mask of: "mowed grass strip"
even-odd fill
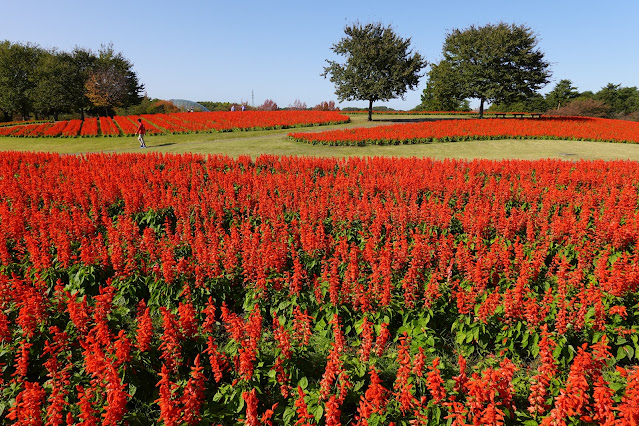
[[[419,157],[469,159],[533,159],[552,158],[574,160],[612,160],[625,159],[639,161],[639,144],[626,144],[599,142],[554,140],[491,140],[403,145],[351,147],[340,147],[306,144],[292,141],[287,136],[291,129],[172,135],[146,136],[147,150],[140,150],[136,137],[47,138],[22,138],[0,137],[0,151],[21,151],[54,152],[65,154],[79,154],[97,152],[149,152],[219,154],[232,156],[249,155],[254,158],[262,154],[328,157],[375,156]],[[348,124],[299,128],[294,130],[312,132],[351,127],[378,125],[421,120],[448,119],[452,117],[401,115],[376,115],[371,123],[366,120],[366,115],[354,114]]]

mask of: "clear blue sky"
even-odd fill
[[[580,91],[597,91],[609,82],[626,86],[639,86],[639,0],[599,1],[546,0],[528,1],[511,0],[401,1],[265,1],[248,0],[222,1],[106,1],[35,0],[20,2],[7,0],[0,3],[0,40],[37,44],[43,47],[69,51],[77,45],[97,51],[101,44],[113,43],[114,48],[131,61],[149,96],[162,99],[181,98],[198,101],[250,101],[253,90],[255,106],[270,98],[283,108],[299,99],[311,107],[325,100],[337,100],[332,83],[321,76],[326,59],[341,59],[333,55],[330,47],[342,37],[345,25],[358,21],[362,23],[377,22],[392,26],[401,37],[411,37],[414,50],[419,51],[429,63],[439,61],[445,34],[453,29],[502,22],[529,25],[538,36],[539,47],[551,64],[552,82],[541,92],[548,92],[559,79],[570,79]],[[419,89],[408,93],[403,101],[399,99],[380,104],[397,109],[410,109],[418,104],[426,80],[422,78]],[[366,101],[343,102],[340,106],[366,106]]]

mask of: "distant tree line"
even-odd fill
[[[0,120],[9,121],[13,119],[46,118],[58,119],[61,114],[77,114],[84,118],[85,114],[95,115],[113,115],[116,108],[127,108],[141,103],[144,86],[140,82],[131,62],[120,53],[115,51],[112,45],[103,45],[96,53],[89,49],[78,47],[69,52],[43,48],[33,44],[13,43],[9,41],[0,41]]]
[[[210,111],[229,111],[234,107],[236,111],[241,109],[242,105],[247,110],[274,111],[279,110],[306,110],[329,111],[334,111],[339,110],[334,101],[323,101],[311,108],[307,107],[307,104],[298,99],[297,99],[287,107],[281,108],[271,99],[266,99],[262,104],[256,107],[251,106],[244,102],[237,103],[227,102],[197,101],[198,103],[206,108]]]
[[[536,94],[520,101],[511,103],[498,103],[491,106],[488,110],[498,112],[518,111],[537,112],[545,112],[556,115],[574,115],[623,119],[639,121],[639,89],[635,87],[623,87],[619,84],[610,83],[605,86],[595,93],[589,91],[579,92],[569,79],[563,79],[558,82],[552,90],[544,96]]]

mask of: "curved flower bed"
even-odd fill
[[[639,123],[629,121],[580,117],[546,117],[538,119],[521,119],[443,120],[427,122],[387,125],[367,128],[354,128],[308,133],[290,133],[289,137],[297,141],[313,144],[338,145],[380,145],[462,141],[466,140],[520,138],[584,140],[639,143]]]
[[[99,121],[95,118],[88,118],[84,121],[74,120],[42,124],[30,122],[14,123],[0,127],[0,136],[44,137],[107,136],[114,136],[133,135],[136,131],[138,118],[142,118],[148,134],[164,134],[198,132],[215,132],[245,130],[261,130],[335,124],[348,122],[350,118],[335,111],[260,111],[226,112],[216,112],[177,113],[167,114],[146,114],[139,116],[116,116],[112,118],[101,117]]]

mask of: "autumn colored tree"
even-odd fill
[[[319,104],[314,107],[313,110],[320,111],[336,111],[340,108],[336,107],[335,102],[331,100],[332,101],[323,101]]]
[[[164,100],[158,100],[152,104],[150,113],[175,113],[180,111],[178,107],[170,101]]]
[[[86,95],[93,105],[100,108],[104,108],[105,115],[109,115],[107,111],[111,108],[122,105],[127,95],[126,81],[124,76],[113,67],[109,67],[95,70],[91,72],[85,84],[86,91]]]
[[[299,100],[300,99],[295,99],[295,100],[291,106],[290,104],[288,110],[305,110],[308,108],[307,107],[306,103]]]
[[[576,99],[570,102],[566,105],[555,109],[550,110],[546,113],[553,115],[568,116],[600,117],[601,118],[608,116],[610,108],[605,102],[596,99],[582,98]]]
[[[258,110],[267,111],[274,111],[278,110],[278,105],[274,101],[270,99],[266,99],[263,104],[258,107]]]

